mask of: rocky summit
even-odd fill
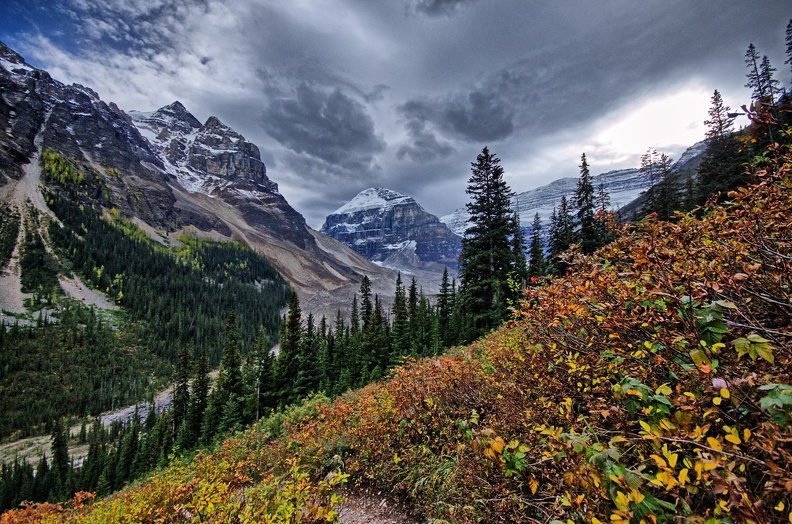
[[[367,258],[383,266],[409,272],[418,268],[427,268],[433,264],[455,268],[461,248],[461,238],[453,232],[434,215],[424,210],[412,197],[384,188],[370,188],[361,192],[350,201],[328,216],[320,231],[337,239]]]

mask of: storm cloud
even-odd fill
[[[595,173],[633,165],[648,145],[674,156],[702,137],[709,97],[716,88],[732,108],[748,102],[742,57],[750,42],[770,58],[784,87],[789,82],[783,34],[791,13],[786,1],[716,2],[709,0],[670,0],[650,2],[627,0],[527,2],[523,0],[403,0],[395,2],[232,0],[6,0],[0,3],[0,39],[58,80],[88,85],[123,109],[152,110],[178,99],[202,121],[213,114],[259,146],[271,177],[291,204],[316,228],[341,203],[366,187],[382,186],[413,195],[426,209],[440,216],[464,205],[470,164],[485,145],[500,157],[513,190],[525,191],[564,176],[577,176],[580,155],[585,151]]]
[[[329,92],[303,83],[296,87],[293,97],[273,100],[264,113],[264,126],[272,137],[296,153],[318,158],[330,164],[353,170],[365,170],[371,168],[375,154],[384,150],[385,142],[376,134],[373,120],[361,103],[346,95],[337,88]]]

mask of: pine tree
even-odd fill
[[[559,257],[567,251],[572,244],[576,242],[576,236],[574,228],[574,220],[571,213],[566,195],[562,196],[558,210],[554,208],[551,219],[548,242],[548,253],[554,272],[559,275],[563,275],[566,271],[567,265]]]
[[[261,326],[256,340],[248,356],[246,370],[248,375],[246,379],[248,386],[249,395],[248,410],[249,414],[248,418],[253,421],[258,421],[265,409],[275,406],[271,397],[273,364],[274,359],[271,352],[272,343],[266,332],[265,327]]]
[[[54,482],[52,487],[55,488],[55,496],[59,498],[65,496],[65,489],[66,479],[70,464],[68,449],[68,432],[62,420],[58,419],[53,423],[51,453],[52,451],[52,464],[51,468],[54,476]]]
[[[189,387],[189,381],[191,373],[191,358],[190,353],[185,346],[180,352],[178,360],[175,365],[174,376],[174,385],[172,397],[172,412],[173,430],[176,431],[185,419],[189,405],[190,396]],[[153,408],[150,412],[154,413],[156,412]]]
[[[451,284],[449,280],[448,268],[446,266],[443,273],[436,305],[438,322],[438,336],[443,347],[448,347],[452,345],[451,328],[451,318],[453,310],[453,298],[451,288]]]
[[[757,50],[753,43],[750,43],[745,55],[745,63],[748,70],[747,76],[748,80],[744,86],[752,90],[752,99],[756,101],[763,101],[768,97],[765,85],[760,72],[760,65],[761,61]]]
[[[578,237],[582,250],[584,254],[590,254],[600,246],[599,229],[596,224],[595,209],[595,197],[593,184],[588,165],[585,153],[583,153],[581,159],[580,172],[580,176],[573,202],[577,210],[576,214],[578,230]]]
[[[504,172],[499,159],[485,147],[471,166],[472,173],[466,191],[472,198],[467,205],[470,218],[462,243],[462,250],[459,258],[462,306],[468,318],[469,330],[467,339],[474,339],[496,326],[508,315],[508,277],[513,268],[514,255],[511,250],[510,237],[514,230],[510,201],[513,194],[503,178]]]
[[[401,272],[397,277],[394,301],[392,307],[393,320],[391,333],[393,350],[392,354],[391,363],[396,364],[403,356],[410,354],[412,343],[410,333],[410,321],[405,290],[402,284]]]
[[[785,38],[786,48],[786,54],[787,58],[784,63],[790,65],[790,70],[792,70],[792,20],[791,18],[786,28],[786,34]]]
[[[697,178],[693,202],[697,205],[702,205],[713,195],[720,192],[725,192],[746,182],[748,178],[742,165],[747,161],[748,151],[742,151],[740,143],[732,131],[734,117],[729,116],[729,107],[724,105],[720,94],[716,89],[711,99],[711,105],[708,111],[709,118],[704,122],[707,126],[706,136],[707,148],[697,169]],[[691,209],[695,206],[689,204],[685,207]]]
[[[775,79],[773,74],[777,70],[771,66],[767,55],[764,55],[761,61],[759,75],[767,97],[767,101],[771,104],[775,104],[776,99],[779,89],[779,81]]]
[[[211,380],[209,375],[208,360],[206,353],[203,352],[199,354],[195,370],[195,374],[191,383],[191,391],[190,402],[184,423],[179,432],[177,445],[182,449],[188,450],[195,447],[201,435],[201,431],[204,421],[204,417],[208,401],[209,389],[211,384]]]
[[[213,399],[217,404],[216,408],[221,414],[218,430],[222,433],[227,433],[239,428],[244,424],[243,413],[244,400],[245,396],[244,385],[241,370],[241,359],[238,346],[239,342],[239,332],[236,314],[232,311],[227,320],[224,335],[225,343],[216,386],[217,394]]]
[[[279,393],[279,405],[284,406],[290,404],[296,400],[294,388],[294,381],[299,371],[300,342],[302,329],[301,325],[302,315],[298,297],[294,292],[290,301],[286,320],[283,325],[280,343],[280,351],[276,363],[276,381]],[[365,276],[364,281],[368,280]]]
[[[544,250],[544,246],[541,235],[541,228],[542,230],[540,215],[536,213],[533,220],[529,248],[529,268],[528,273],[531,281],[535,281],[536,277],[544,276],[547,271]]]
[[[511,251],[513,259],[510,280],[513,288],[510,298],[514,303],[520,299],[528,277],[528,265],[525,253],[526,249],[524,234],[521,227],[519,211],[516,208],[513,213],[511,239]]]
[[[298,360],[299,368],[298,372],[294,381],[294,392],[297,399],[306,397],[311,393],[318,390],[320,381],[318,337],[315,328],[313,313],[309,313],[306,320],[306,326],[302,333],[300,341],[300,352]]]
[[[708,114],[709,118],[703,122],[708,127],[705,136],[707,140],[722,138],[732,133],[733,127],[734,117],[729,116],[730,106],[725,106],[721,95],[718,90],[715,90],[711,98],[711,105]]]

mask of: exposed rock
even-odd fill
[[[437,263],[455,268],[461,248],[461,238],[453,232],[435,216],[425,211],[413,198],[385,188],[370,188],[361,192],[346,204],[327,217],[320,231],[339,240],[365,257],[382,265],[407,271],[424,267],[428,263]]]

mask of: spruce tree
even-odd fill
[[[576,214],[578,230],[578,237],[582,250],[584,254],[590,254],[600,246],[599,229],[596,223],[595,211],[596,207],[594,189],[585,153],[581,156],[580,175],[573,201],[576,208]]]
[[[313,313],[309,313],[306,319],[306,326],[302,333],[300,340],[300,352],[298,360],[299,367],[298,372],[294,381],[294,392],[297,399],[306,397],[311,393],[318,390],[320,381],[319,358],[319,342],[316,331]]]
[[[280,351],[276,363],[276,381],[279,393],[279,405],[284,406],[290,404],[297,399],[294,389],[294,380],[299,372],[300,342],[302,331],[301,325],[302,315],[298,297],[296,293],[292,293],[286,320],[283,325],[280,343]],[[364,281],[369,280],[364,276]]]
[[[554,274],[562,275],[566,272],[567,264],[561,260],[561,256],[567,251],[572,244],[576,242],[576,234],[574,228],[574,220],[571,213],[566,195],[563,195],[558,210],[554,208],[551,219],[548,242],[548,253]]]
[[[531,234],[529,246],[529,263],[528,274],[533,283],[537,277],[545,275],[547,270],[544,252],[544,246],[541,235],[541,229],[542,229],[540,216],[537,212],[534,217],[531,230]]]
[[[184,423],[179,431],[177,445],[182,449],[188,450],[195,447],[201,435],[201,429],[203,425],[205,412],[207,407],[209,391],[211,383],[211,379],[209,375],[208,359],[205,352],[201,352],[198,357],[195,369],[195,374],[191,383],[191,391],[190,402]]]
[[[784,63],[790,65],[790,69],[792,72],[792,20],[791,18],[786,28],[785,40],[786,46],[786,59]]]
[[[757,50],[753,43],[750,43],[745,55],[745,63],[748,70],[747,76],[748,80],[744,86],[752,90],[752,100],[761,101],[767,99],[767,92],[760,71],[760,65],[761,61]]]
[[[70,464],[68,450],[68,432],[62,419],[57,419],[53,425],[52,434],[52,443],[51,447],[52,455],[52,464],[51,468],[53,473],[54,479],[52,486],[54,488],[56,497],[61,499],[65,494],[65,489],[66,479]]]
[[[172,414],[173,430],[176,431],[185,419],[189,405],[190,396],[189,387],[189,381],[191,373],[191,356],[186,347],[180,351],[178,359],[175,365],[174,374],[174,384],[172,398]],[[153,408],[149,413],[157,413]]]
[[[275,407],[271,396],[272,387],[273,357],[271,351],[272,344],[263,325],[261,326],[256,340],[248,356],[246,368],[247,376],[246,381],[248,385],[249,396],[248,409],[248,418],[253,421],[257,421],[267,408]]]
[[[394,364],[398,362],[400,358],[409,354],[411,350],[412,342],[410,334],[410,321],[405,290],[402,284],[401,273],[398,273],[397,277],[394,301],[392,307],[392,312],[393,318],[391,335],[393,349],[391,361]]]
[[[717,193],[724,193],[733,188],[744,184],[748,179],[743,164],[748,161],[748,151],[743,151],[740,142],[732,131],[734,117],[729,116],[730,107],[724,105],[721,94],[716,90],[713,94],[708,112],[709,118],[704,122],[707,127],[706,136],[707,148],[697,169],[697,175],[694,201],[696,205],[702,205],[713,195]]]
[[[462,306],[466,314],[469,330],[466,339],[474,339],[495,327],[507,316],[509,305],[507,301],[509,294],[508,279],[513,267],[514,255],[511,248],[510,235],[514,232],[513,215],[509,205],[513,194],[504,179],[504,171],[500,164],[500,160],[485,147],[471,166],[472,173],[465,192],[472,198],[467,207],[470,217],[462,244],[462,250],[459,258]]]

